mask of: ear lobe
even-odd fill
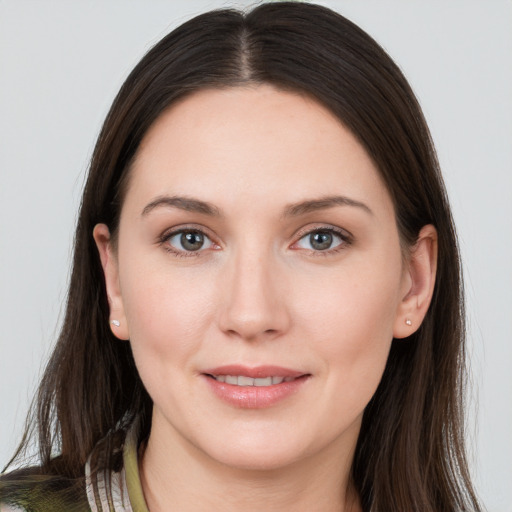
[[[433,225],[426,225],[420,230],[417,241],[411,251],[407,269],[404,278],[404,293],[403,298],[398,308],[393,333],[394,338],[405,338],[414,333],[420,326],[428,310],[432,297],[436,278],[438,243],[437,231]]]
[[[125,314],[119,282],[118,262],[113,249],[109,229],[105,224],[97,224],[94,228],[93,235],[99,254],[104,274],[108,301],[110,310],[109,321],[110,327],[114,335],[121,340],[129,340],[129,332]]]

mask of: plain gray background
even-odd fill
[[[57,332],[65,294],[74,224],[88,160],[105,114],[122,81],[148,48],[174,27],[197,13],[223,6],[247,7],[255,2],[124,0],[0,0],[0,326],[0,467],[5,463],[19,440],[24,417],[44,361],[50,351]],[[318,2],[334,8],[360,25],[379,41],[403,69],[420,99],[436,143],[458,228],[466,274],[470,360],[473,386],[468,391],[468,436],[472,468],[479,493],[490,512],[512,512],[512,72],[512,2],[508,0],[343,0]]]

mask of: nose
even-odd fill
[[[289,329],[291,321],[286,302],[287,289],[285,277],[277,261],[267,255],[251,253],[237,255],[223,278],[221,285],[223,293],[219,322],[220,329],[231,337],[249,341],[277,338]]]

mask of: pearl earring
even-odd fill
[[[112,319],[111,324],[117,327],[121,326],[120,325],[120,322],[117,320],[113,320]]]
[[[405,319],[405,324],[409,326],[413,325],[412,324],[412,321],[408,318]]]

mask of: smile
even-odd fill
[[[233,385],[238,386],[248,386],[265,387],[273,385],[281,384],[283,382],[290,382],[296,379],[294,377],[272,376],[261,378],[254,378],[243,375],[209,375],[214,379],[219,382]]]
[[[215,396],[232,407],[246,409],[258,409],[272,407],[289,399],[303,388],[313,375],[303,371],[272,365],[253,367],[235,364],[212,368],[202,372],[202,376]]]

